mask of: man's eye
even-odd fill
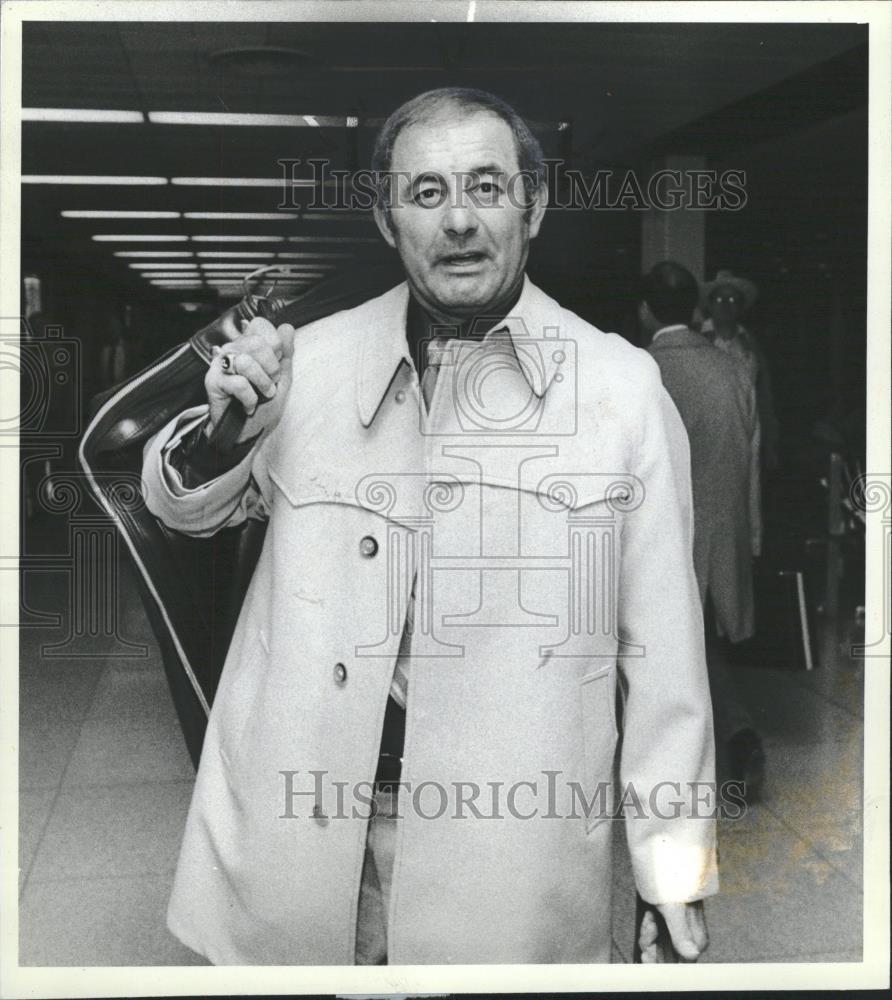
[[[416,202],[425,205],[437,204],[441,196],[441,192],[438,186],[425,186],[417,191],[415,198]]]
[[[471,188],[471,193],[480,203],[491,203],[497,200],[502,192],[502,188],[497,182],[490,180],[480,182]]]

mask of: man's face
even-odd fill
[[[710,296],[710,308],[714,321],[722,323],[729,323],[736,322],[743,313],[744,299],[742,293],[733,286],[729,285],[720,285],[714,289]]]
[[[394,176],[389,224],[382,210],[376,207],[376,219],[385,240],[399,252],[411,287],[421,303],[437,314],[466,319],[491,310],[506,300],[519,286],[527,260],[529,240],[537,235],[545,207],[544,191],[528,213],[524,206],[526,201],[511,128],[504,121],[491,113],[454,111],[404,129],[397,137],[390,166]]]

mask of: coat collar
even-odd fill
[[[363,426],[370,427],[397,374],[403,366],[412,367],[406,332],[409,291],[408,284],[404,282],[395,288],[360,307],[365,330],[356,381],[358,410]],[[484,342],[495,336],[508,336],[519,368],[535,395],[542,399],[552,381],[559,363],[559,353],[551,350],[538,350],[544,336],[559,334],[561,321],[559,305],[539,289],[525,276],[521,295],[510,316],[486,335]]]
[[[704,335],[693,330],[686,326],[680,325],[658,331],[652,340],[650,346],[651,352],[665,348],[698,348],[711,346],[710,341]]]

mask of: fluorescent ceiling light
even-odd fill
[[[61,216],[67,218],[116,219],[175,219],[180,218],[180,213],[172,211],[137,211],[115,210],[62,210]]]
[[[265,221],[283,221],[294,220],[298,218],[296,213],[262,213],[240,212],[185,212],[183,218],[195,220],[242,220]]]
[[[307,221],[368,221],[373,220],[373,216],[372,212],[362,213],[333,209],[326,212],[306,212],[301,215],[301,219]]]
[[[282,260],[313,259],[351,259],[354,255],[349,253],[313,252],[281,252],[277,254],[277,258]]]
[[[361,244],[379,244],[381,240],[374,237],[325,236],[292,236],[288,238],[288,242],[295,243],[313,243],[317,242],[334,243]]]
[[[192,251],[116,251],[113,256],[124,258],[193,258]]]
[[[200,280],[201,276],[199,272],[167,271],[154,271],[150,272],[141,272],[140,276],[148,280],[157,279],[185,279]]]
[[[290,187],[315,187],[315,182],[312,178],[290,179],[287,182],[282,178],[193,177],[171,177],[171,184],[179,186],[222,187],[245,187],[282,188],[286,183]]]
[[[244,261],[242,262],[220,263],[213,263],[203,262],[199,265],[204,270],[222,271],[246,273],[257,269],[258,265],[257,261]]]
[[[322,126],[343,127],[350,123],[350,119],[342,116],[324,116],[246,113],[185,111],[148,111],[148,120],[154,124],[181,125],[238,126],[269,127],[318,127]]]
[[[91,236],[93,241],[102,242],[187,242],[189,237],[185,235],[139,234],[99,234]]]
[[[205,275],[204,280],[208,285],[233,284],[240,284],[244,278],[227,275]]]
[[[45,122],[115,123],[143,123],[146,119],[141,111],[110,110],[43,108],[22,108],[22,121]]]
[[[286,239],[282,236],[272,235],[268,236],[260,235],[244,235],[240,236],[230,235],[221,236],[205,235],[193,235],[191,238],[193,242],[217,243],[232,242],[279,243]]]
[[[168,185],[167,177],[141,176],[95,175],[22,175],[21,179],[22,183],[33,184],[64,185],[129,185],[133,186],[148,185]]]
[[[164,263],[155,262],[147,263],[137,262],[128,264],[129,268],[140,270],[163,269],[193,269],[198,266],[194,263],[180,263],[176,262]]]
[[[236,251],[232,252],[210,251],[197,252],[198,258],[233,258],[237,259],[241,258],[250,259],[271,259],[275,257],[275,254],[271,252],[244,252]]]
[[[303,116],[294,115],[248,114],[217,112],[170,111],[148,111],[148,121],[157,124],[188,125],[247,126],[274,126],[283,127],[304,125]]]
[[[231,271],[236,270],[241,267],[256,268],[256,261],[226,262],[214,262],[202,261],[201,266],[203,269],[214,270],[226,270]],[[337,265],[330,263],[321,263],[315,264],[310,261],[304,264],[288,265],[290,269],[299,270],[311,269],[316,270],[325,270],[335,268]]]
[[[215,262],[202,259],[200,266],[205,269],[216,269],[233,270],[242,267],[256,268],[258,265],[256,260],[240,260],[241,255],[237,255],[233,254],[234,260],[223,262]],[[264,258],[269,258],[273,256],[272,254],[265,254],[260,256]],[[199,257],[203,258],[208,255],[199,252]]]

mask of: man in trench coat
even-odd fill
[[[179,531],[205,536],[250,517],[269,517],[265,541],[213,704],[168,913],[169,927],[187,944],[217,964],[488,963],[604,962],[610,960],[611,840],[616,817],[624,822],[638,892],[664,916],[680,955],[693,961],[707,945],[701,899],[715,892],[714,754],[700,606],[693,566],[689,453],[684,428],[649,356],[563,309],[524,276],[528,247],[540,227],[547,199],[539,145],[515,111],[490,94],[453,89],[425,93],[394,112],[378,138],[373,166],[389,179],[374,212],[383,237],[399,252],[408,280],[378,298],[295,331],[256,319],[216,357],[207,375],[208,404],[182,413],[145,446],[146,501],[158,518]],[[375,958],[359,957],[373,838],[382,735],[396,699],[406,707],[404,744],[390,859],[379,856],[386,951]],[[208,464],[205,441],[234,397],[250,414],[235,451]],[[646,957],[653,954],[653,915],[641,935]]]

